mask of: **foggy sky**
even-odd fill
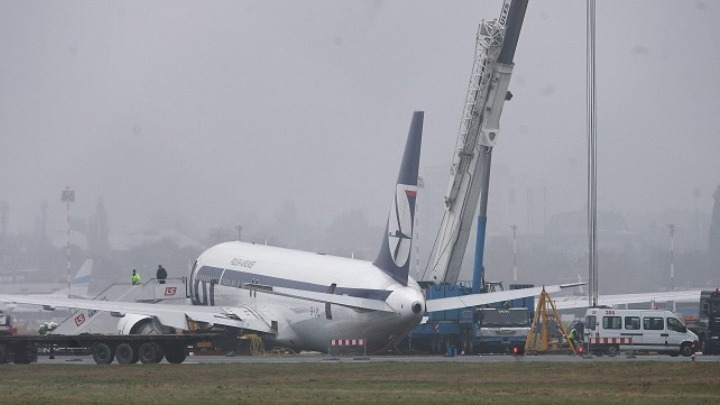
[[[304,222],[326,224],[337,214],[361,209],[369,220],[384,225],[412,111],[426,110],[421,169],[450,166],[472,63],[476,29],[480,20],[497,18],[502,1],[86,1],[0,1],[0,200],[10,203],[9,231],[16,232],[31,230],[43,200],[48,201],[49,228],[54,231],[64,228],[64,209],[59,196],[66,185],[77,192],[72,214],[86,218],[101,198],[109,214],[112,233],[133,233],[167,210],[204,227],[241,224],[249,218],[270,218],[287,201],[293,202]],[[720,54],[720,4],[712,1],[598,1],[597,56],[599,208],[634,213],[679,209],[711,210],[713,188],[720,182],[720,148],[718,103]],[[585,1],[530,0],[520,39],[510,89],[515,97],[505,105],[493,166],[503,166],[516,175],[528,174],[545,182],[549,214],[582,208],[586,202]]]

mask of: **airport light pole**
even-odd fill
[[[669,229],[670,235],[670,291],[674,291],[674,235],[676,228],[673,222],[667,225]]]
[[[242,240],[241,237],[242,226],[238,225],[236,228],[236,229],[238,233],[238,241],[241,241]]]
[[[599,291],[598,287],[597,238],[597,121],[595,65],[596,37],[596,0],[587,0],[587,33],[586,37],[587,47],[587,73],[586,77],[587,83],[587,108],[588,142],[588,231],[589,265],[589,308],[597,307]]]
[[[516,283],[517,281],[517,229],[517,225],[513,224],[510,228],[512,229],[513,233],[513,279]]]
[[[71,230],[70,217],[70,203],[75,201],[75,197],[74,190],[69,188],[71,187],[67,186],[62,192],[61,201],[66,203],[67,223],[67,234],[66,255],[67,275],[67,279],[68,297],[70,297],[71,291],[70,252],[70,234]]]

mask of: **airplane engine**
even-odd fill
[[[174,333],[172,328],[165,327],[158,322],[154,321],[152,317],[146,315],[132,314],[127,314],[122,317],[118,323],[117,329],[119,334],[155,334]]]

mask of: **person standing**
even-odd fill
[[[570,331],[568,336],[568,340],[572,342],[573,346],[577,346],[579,340],[578,337],[578,333],[575,327],[573,327]]]
[[[139,274],[139,272],[138,274],[134,268],[131,275],[131,284],[134,285],[139,285],[141,282],[141,278]]]
[[[159,265],[157,270],[156,277],[158,281],[158,284],[165,284],[165,281],[167,277],[167,272],[165,268],[161,265]]]

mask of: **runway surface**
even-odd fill
[[[294,355],[272,356],[229,356],[207,355],[189,356],[182,365],[203,364],[244,363],[297,363],[320,362],[362,362],[366,361],[375,362],[475,362],[479,363],[508,362],[616,362],[640,361],[681,362],[720,362],[720,356],[705,356],[698,354],[693,358],[689,357],[648,354],[638,354],[633,358],[624,353],[614,357],[604,356],[574,356],[562,354],[553,354],[526,356],[496,355],[465,355],[453,357],[448,357],[439,355],[415,356],[379,355],[369,356],[364,359],[357,359],[350,357],[331,359],[323,354],[315,353],[303,354]],[[38,364],[64,364],[95,365],[91,356],[57,356],[53,360],[44,355],[38,359]],[[163,364],[170,364],[163,360]]]

